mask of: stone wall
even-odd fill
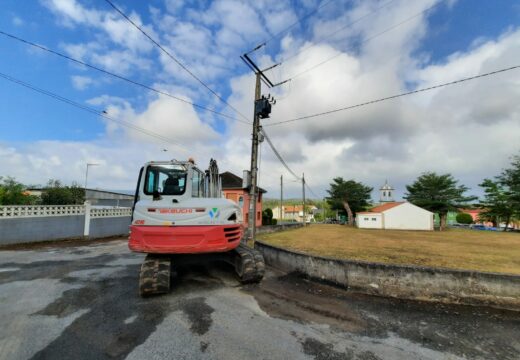
[[[267,264],[288,272],[298,272],[306,275],[311,278],[341,286],[352,290],[375,295],[408,299],[477,305],[485,305],[520,310],[520,275],[457,270],[412,266],[394,265],[361,261],[342,260],[308,255],[283,249],[266,244],[260,241],[255,241],[255,247],[263,253]]]

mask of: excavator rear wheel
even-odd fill
[[[234,263],[236,272],[240,280],[243,284],[260,282],[263,278],[265,273],[265,265],[263,256],[260,252],[244,244],[240,244],[234,251],[235,255]]]
[[[171,274],[171,258],[168,256],[152,254],[148,254],[145,259],[141,267],[139,286],[139,294],[143,297],[160,294],[164,294],[170,292]]]

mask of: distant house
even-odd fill
[[[224,197],[237,203],[242,208],[244,219],[244,224],[247,228],[249,220],[249,214],[250,198],[249,194],[250,188],[243,188],[243,179],[240,177],[230,172],[225,172],[220,175],[221,177],[222,189]],[[259,187],[258,188],[258,192],[256,208],[256,226],[262,226],[262,205],[263,195],[267,191]]]
[[[303,205],[288,205],[283,207],[282,213],[280,215],[280,207],[278,206],[272,209],[273,213],[273,218],[280,220],[278,221],[287,220],[294,220],[298,222],[303,222]],[[318,208],[313,205],[309,206],[306,206],[306,212],[305,214],[306,222],[310,222],[314,221],[314,216],[315,212]]]
[[[372,208],[370,211],[356,213],[356,223],[359,228],[372,229],[386,229],[409,230],[434,230],[434,214],[431,212],[407,202],[388,202]]]

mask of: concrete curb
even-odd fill
[[[458,270],[442,268],[433,268],[417,266],[395,265],[362,261],[343,260],[310,255],[273,246],[257,240],[255,246],[264,256],[267,265],[289,272],[299,272],[313,279],[319,280],[360,292],[374,295],[416,300],[475,305],[484,305],[520,311],[520,275]]]

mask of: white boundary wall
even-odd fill
[[[132,208],[92,208],[88,202],[84,205],[40,206],[0,206],[0,245],[6,245],[73,238],[97,238],[124,235],[128,234],[131,216]]]

